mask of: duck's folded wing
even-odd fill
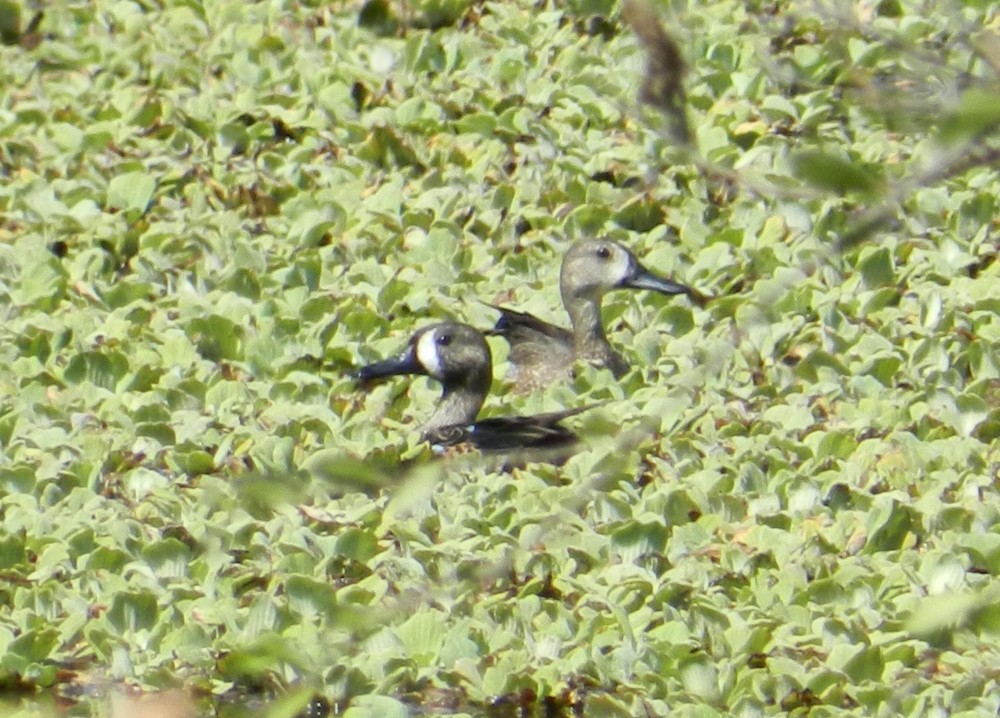
[[[575,445],[580,439],[577,435],[559,423],[563,420],[593,407],[589,406],[574,409],[531,416],[496,417],[481,420],[471,425],[457,425],[439,428],[426,433],[425,439],[435,446],[449,447],[467,444],[482,452],[510,452],[528,449],[559,449]]]
[[[573,343],[573,337],[570,330],[546,322],[530,314],[495,305],[488,305],[502,314],[489,334],[506,338],[512,345],[519,342],[527,341],[556,342],[571,347]]]
[[[573,336],[570,330],[545,322],[530,314],[494,305],[490,305],[502,314],[493,328],[488,334],[505,338],[511,346],[510,361],[516,366],[529,366],[537,364],[559,367],[571,365],[574,357],[573,348]]]

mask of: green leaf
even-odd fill
[[[173,456],[179,468],[189,475],[194,476],[211,473],[216,470],[215,460],[212,454],[206,451],[200,449],[186,448],[188,449],[175,452]]]
[[[396,633],[403,645],[407,656],[411,657],[420,665],[432,665],[435,661],[445,638],[445,633],[441,616],[435,611],[424,609],[414,614],[396,629]]]
[[[155,626],[159,615],[159,610],[156,597],[148,591],[123,591],[114,595],[107,616],[110,623],[120,632],[132,632],[144,629],[149,630]]]
[[[65,270],[56,259],[48,257],[39,261],[30,262],[30,270],[20,273],[15,289],[10,294],[13,301],[39,312],[45,312],[63,298],[67,289],[67,275]]]
[[[356,528],[350,528],[341,534],[336,541],[335,549],[338,554],[342,554],[356,561],[365,562],[371,559],[378,551],[378,540],[372,532]]]
[[[110,209],[134,210],[143,213],[147,210],[156,190],[157,181],[153,176],[141,171],[135,171],[116,176],[109,183],[107,193],[107,204]]]
[[[126,374],[129,368],[128,360],[123,353],[111,351],[106,352],[90,351],[78,354],[69,361],[64,373],[65,379],[72,383],[80,383],[86,381],[95,385],[113,391],[117,387],[118,383]]]
[[[0,3],[0,40],[5,44],[11,45],[15,44],[19,41],[21,34],[21,4],[12,0],[6,0]]]
[[[280,672],[285,664],[292,666],[298,665],[303,656],[301,651],[297,651],[291,640],[272,633],[265,633],[246,645],[225,655],[218,663],[220,675],[227,680],[247,681],[254,682],[262,680],[270,674]]]
[[[842,459],[848,459],[857,447],[857,443],[852,435],[839,432],[828,432],[823,435],[815,452],[817,460],[821,460],[829,458]]]
[[[375,463],[350,456],[337,449],[321,449],[307,458],[303,464],[303,469],[318,479],[334,486],[364,490],[389,485],[394,477],[386,473]]]
[[[198,352],[205,358],[214,361],[237,361],[241,359],[243,328],[228,318],[216,315],[212,315],[205,317],[197,317],[188,322],[186,330],[192,342],[196,344]]]
[[[35,663],[49,659],[53,651],[60,641],[59,633],[55,628],[47,627],[26,631],[12,641],[6,649],[9,654],[28,662]]]
[[[793,165],[796,177],[820,189],[827,190],[841,194],[852,193],[871,195],[881,190],[884,185],[884,178],[877,168],[861,161],[848,159],[839,155],[819,150],[799,152],[793,158]]]
[[[306,616],[317,614],[324,615],[332,614],[336,607],[336,601],[334,588],[328,581],[315,579],[309,576],[293,575],[288,578],[285,585],[291,608]]]
[[[863,279],[867,287],[873,288],[891,284],[895,281],[892,258],[890,252],[885,248],[864,251],[858,264]]]
[[[666,527],[660,524],[646,524],[630,520],[611,534],[612,543],[621,548],[637,548],[639,554],[648,553],[662,553],[665,549],[667,538],[669,533]]]
[[[963,92],[955,109],[948,114],[941,122],[938,137],[942,143],[951,144],[970,141],[989,131],[994,130],[1000,125],[1000,94],[995,89],[973,86]]]
[[[640,195],[626,203],[613,214],[613,221],[620,226],[638,232],[648,232],[663,223],[666,216],[660,203],[645,195]]]
[[[866,646],[857,652],[842,668],[854,683],[858,684],[866,682],[877,682],[882,680],[885,667],[885,661],[881,649],[876,646]]]
[[[317,698],[316,693],[307,686],[296,688],[272,701],[269,701],[262,718],[307,718],[315,714],[308,709]]]
[[[890,551],[901,549],[912,541],[914,534],[919,527],[912,514],[912,510],[896,501],[891,501],[886,503],[876,512],[871,515],[869,529],[869,538],[865,548],[866,552]]]
[[[972,627],[995,634],[1000,633],[1000,612],[996,608],[998,598],[995,591],[986,591],[978,594],[970,593],[952,593],[945,595],[924,598],[908,618],[905,629],[916,637],[939,646],[946,646],[952,643],[963,628]]]
[[[0,536],[0,570],[5,570],[25,568],[26,564],[25,543],[24,538],[16,535],[9,534]]]
[[[191,557],[191,551],[186,544],[175,538],[170,538],[148,544],[143,549],[142,554],[144,559],[161,575],[176,577],[185,577]]]
[[[88,570],[93,572],[106,571],[113,573],[118,573],[132,558],[129,554],[119,549],[104,546],[100,546],[88,556],[86,565]]]
[[[354,698],[344,714],[344,718],[408,718],[410,714],[406,706],[395,699],[387,696],[373,695],[362,695]]]
[[[992,532],[983,534],[969,534],[961,538],[961,544],[969,554],[972,566],[985,571],[995,576],[1000,574],[1000,534]]]

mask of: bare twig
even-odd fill
[[[686,114],[686,95],[683,84],[686,67],[677,43],[666,31],[648,0],[625,0],[622,11],[624,18],[638,38],[646,53],[646,68],[639,99],[663,112],[668,122],[668,132],[672,139],[682,145],[689,145],[692,141]]]

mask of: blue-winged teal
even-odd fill
[[[532,416],[497,417],[476,421],[490,387],[492,378],[492,362],[489,347],[481,332],[463,323],[446,322],[425,327],[414,334],[404,352],[398,356],[362,367],[356,374],[361,381],[368,381],[387,376],[409,374],[426,375],[438,380],[443,388],[441,399],[435,411],[422,428],[422,437],[438,450],[468,444],[481,451],[507,451],[565,448],[577,443],[578,437],[558,422],[589,407]]]
[[[531,315],[494,305],[502,314],[490,334],[504,337],[511,345],[509,359],[514,368],[513,383],[518,391],[532,391],[570,374],[574,361],[581,360],[610,369],[617,379],[627,372],[629,364],[610,346],[605,333],[601,316],[601,301],[606,293],[616,288],[647,289],[670,295],[684,294],[700,305],[706,298],[695,290],[677,282],[657,276],[644,267],[628,249],[612,240],[585,240],[572,245],[563,259],[560,275],[560,288],[562,299],[571,320],[571,330],[550,324]]]

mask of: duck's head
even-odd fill
[[[629,250],[615,241],[604,239],[578,241],[567,251],[562,264],[560,276],[560,287],[564,303],[569,307],[572,302],[583,300],[599,300],[606,293],[614,289],[623,288],[652,290],[666,295],[695,294],[691,288],[653,273],[643,266]]]
[[[492,362],[489,347],[481,332],[465,324],[454,322],[444,322],[420,329],[411,338],[405,350],[397,356],[362,367],[357,373],[358,380],[365,381],[396,375],[426,375],[438,380],[443,386],[446,394],[460,388],[485,394],[488,390],[492,379]]]

